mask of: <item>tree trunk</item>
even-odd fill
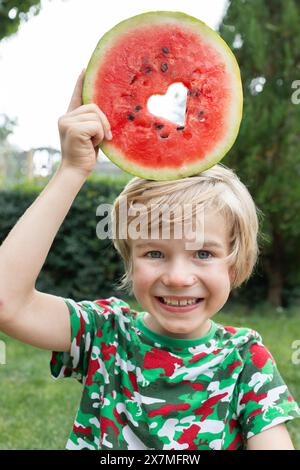
[[[282,261],[284,258],[284,244],[281,235],[275,230],[273,230],[273,234],[272,253],[265,257],[264,261],[264,265],[268,280],[268,294],[267,299],[270,304],[275,307],[282,307],[283,297],[284,278],[283,271],[283,265]]]

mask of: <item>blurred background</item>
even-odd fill
[[[168,0],[111,1],[106,3],[94,0],[34,0],[20,1],[0,0],[0,242],[48,182],[59,164],[60,152],[57,119],[65,112],[78,75],[86,65],[100,37],[117,23],[128,17],[150,10],[166,10],[181,11],[197,17],[219,32],[232,49],[240,66],[244,92],[244,113],[238,140],[221,162],[234,169],[249,190],[264,215],[261,221],[260,260],[250,280],[243,286],[231,293],[230,299],[216,320],[228,324],[251,326],[258,330],[277,361],[279,369],[296,399],[300,399],[300,366],[292,362],[293,342],[300,339],[300,30],[300,4],[298,0],[212,0],[208,1]],[[123,273],[123,266],[110,241],[96,238],[96,226],[99,220],[95,212],[100,203],[112,203],[131,176],[125,173],[100,154],[96,169],[78,195],[54,242],[37,284],[39,290],[79,300],[100,298],[116,295],[126,299],[127,295],[117,290],[117,283]],[[6,347],[6,364],[0,364],[0,449],[31,449],[64,448],[80,398],[80,385],[74,382],[56,383],[49,377],[49,352],[37,350],[1,335]],[[300,427],[296,420],[290,426],[295,445],[300,449]],[[127,299],[138,309],[133,299]]]

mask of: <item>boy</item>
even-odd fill
[[[299,410],[278,372],[272,356],[262,344],[260,336],[251,329],[224,327],[210,320],[226,302],[231,289],[237,287],[250,276],[257,257],[257,218],[255,206],[246,188],[230,170],[219,164],[197,176],[171,182],[147,181],[135,178],[130,182],[115,203],[113,213],[115,231],[114,243],[124,260],[126,271],[122,286],[129,286],[145,312],[136,313],[122,300],[113,297],[103,300],[77,302],[36,291],[35,283],[54,238],[76,195],[96,163],[97,149],[103,138],[111,139],[110,127],[106,117],[96,105],[81,106],[83,72],[77,82],[68,111],[59,121],[62,152],[62,161],[59,169],[46,188],[18,222],[0,248],[0,329],[7,334],[32,345],[53,351],[51,369],[53,377],[75,377],[84,384],[82,399],[68,443],[67,449],[167,449],[171,450],[240,449],[294,449],[284,423],[300,415]],[[127,237],[118,237],[118,230],[124,227],[117,210],[125,200],[126,207],[143,204],[145,217],[152,201],[159,207],[172,204],[180,208],[185,203],[194,203],[203,216],[200,228],[201,237],[190,237],[190,230],[181,237],[135,237],[133,212],[125,229]],[[155,222],[145,218],[143,226],[152,229]],[[174,236],[176,216],[171,223]],[[162,221],[159,216],[158,224],[161,229]]]

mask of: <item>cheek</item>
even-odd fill
[[[153,282],[157,273],[157,270],[152,266],[142,260],[136,260],[133,264],[133,284],[137,290],[141,290],[145,291],[145,288]]]
[[[145,263],[141,261],[138,261],[133,264],[133,270],[132,283],[133,293],[138,302],[142,309],[147,309],[147,303],[145,303],[151,290],[153,284],[155,280],[153,269]]]
[[[230,277],[227,265],[221,265],[216,265],[207,270],[206,275],[206,279],[207,285],[210,289],[212,291],[221,295],[226,295],[227,292],[230,291]]]

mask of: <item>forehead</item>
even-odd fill
[[[182,225],[182,221],[175,221],[173,224],[173,230],[161,232],[160,231],[159,236],[148,233],[148,236],[143,236],[132,238],[130,241],[133,248],[143,248],[149,246],[156,246],[159,244],[163,244],[167,247],[169,245],[181,247],[184,243],[186,249],[199,249],[203,247],[221,249],[227,248],[229,244],[229,231],[226,222],[225,217],[219,213],[211,211],[206,211],[200,219],[192,225]],[[176,230],[177,225],[179,226],[180,230]]]
[[[205,236],[208,236],[217,235],[222,238],[227,236],[229,229],[225,218],[221,213],[210,210],[207,209],[204,213],[203,219],[203,223]]]

